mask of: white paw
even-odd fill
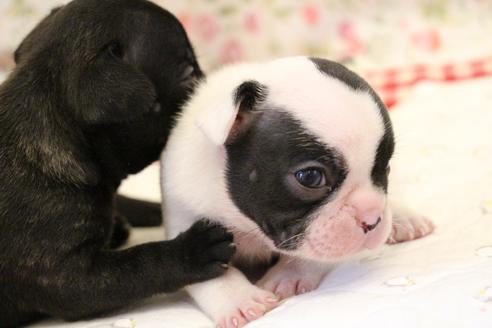
[[[251,286],[247,291],[242,290],[237,292],[237,299],[230,300],[228,307],[228,313],[217,321],[217,328],[237,328],[245,326],[247,323],[259,318],[272,309],[278,306],[278,298],[272,293],[261,289],[255,286]]]
[[[304,277],[298,276],[291,276],[287,277],[277,276],[275,277],[269,276],[264,278],[258,282],[258,286],[262,287],[274,293],[278,298],[282,300],[289,297],[296,295],[302,294],[313,290],[317,288],[321,280],[315,281],[311,280]]]
[[[306,293],[317,288],[328,270],[326,266],[313,265],[312,263],[306,262],[305,263],[296,261],[291,259],[284,261],[282,258],[276,265],[269,270],[261,280],[257,282],[258,286],[274,293],[281,300],[292,296]]]
[[[421,238],[433,232],[436,226],[427,218],[408,209],[401,208],[394,212],[393,217],[392,230],[388,239],[387,243],[392,244],[399,243],[416,239]]]

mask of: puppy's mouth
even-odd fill
[[[325,216],[321,215],[312,221],[305,233],[302,245],[295,252],[297,256],[328,262],[339,260],[352,256],[366,249],[374,249],[385,243],[389,235],[391,227],[391,215],[390,211],[386,209],[383,215],[376,220],[371,224],[356,219],[352,209],[347,206],[343,206],[335,215],[329,216]]]

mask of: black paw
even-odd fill
[[[109,244],[109,248],[113,249],[117,248],[121,246],[128,240],[130,233],[131,228],[126,219],[126,218],[118,214],[113,217],[113,230]]]
[[[236,248],[233,242],[233,235],[222,226],[203,219],[194,224],[191,228],[177,237],[182,244],[182,258],[185,271],[194,276],[195,282],[211,279],[219,276],[225,273],[232,258],[235,253]]]

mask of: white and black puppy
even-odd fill
[[[236,261],[251,264],[270,261],[274,254],[279,259],[255,286],[234,266],[222,277],[186,288],[200,306],[220,327],[240,327],[276,306],[280,299],[315,289],[333,264],[389,241],[396,242],[417,238],[431,232],[434,226],[427,220],[404,210],[398,213],[398,222],[393,222],[387,195],[389,164],[394,148],[393,130],[387,111],[381,100],[364,80],[341,65],[324,59],[293,57],[265,63],[242,64],[228,67],[212,75],[198,87],[196,93],[186,106],[172,133],[162,157],[162,181],[168,237],[172,238],[201,218],[221,222],[234,232],[237,249]]]

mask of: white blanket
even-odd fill
[[[377,255],[363,261],[345,263],[330,273],[316,291],[290,299],[260,320],[250,324],[248,328],[302,327],[492,327],[492,78],[444,85],[422,83],[392,112],[398,145],[392,168],[392,177],[399,187],[392,189],[407,200],[412,206],[433,219],[437,226],[435,233],[427,238],[399,245],[383,247]],[[32,327],[89,327],[186,328],[213,327],[212,322],[198,310],[187,296],[182,293],[168,297],[158,297],[105,317],[94,320],[67,324],[59,321],[46,321]],[[128,180],[122,188],[126,194],[159,200],[158,169],[156,164],[143,173]],[[132,237],[132,244],[162,237],[160,229],[138,229]]]

